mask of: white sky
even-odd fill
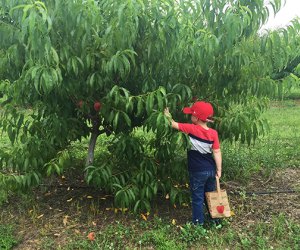
[[[274,29],[286,26],[292,19],[298,16],[300,19],[300,0],[286,0],[286,3],[277,14],[274,19],[274,14],[272,10],[271,9],[270,14],[269,21],[263,27],[262,29]],[[284,1],[282,0],[283,5]]]

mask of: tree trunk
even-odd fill
[[[92,165],[94,161],[94,151],[97,139],[99,135],[99,133],[92,132],[91,135],[89,143],[88,154],[86,162],[86,166]]]

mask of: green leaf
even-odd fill
[[[29,165],[29,158],[26,158],[24,162],[24,168],[27,172]]]
[[[33,172],[33,176],[35,181],[35,184],[39,184],[40,183],[40,179],[37,173],[35,172]]]
[[[59,65],[59,57],[55,49],[56,48],[51,47],[51,51],[53,58],[54,61],[56,65]]]
[[[95,79],[94,81],[95,75],[97,73],[93,73],[90,78],[89,83],[91,87],[94,87],[94,83]]]
[[[156,94],[157,102],[158,110],[159,110],[163,111],[164,107],[163,101],[163,97],[162,97],[160,92],[157,92]]]
[[[119,112],[118,110],[115,114],[115,117],[113,119],[113,126],[114,130],[116,130],[118,125],[119,119]]]
[[[136,116],[140,116],[142,114],[144,107],[144,102],[142,97],[138,97],[137,107],[137,111]]]
[[[125,121],[129,128],[131,125],[131,121],[128,115],[129,114],[127,114],[124,112],[122,112],[123,118],[124,116]]]
[[[76,58],[72,58],[71,60],[73,71],[74,72],[77,77],[78,75],[78,66]]]
[[[138,200],[135,204],[134,208],[134,212],[137,213],[138,212],[140,208],[141,200]]]
[[[148,115],[152,113],[153,109],[154,101],[154,94],[153,92],[151,93],[147,96],[146,105],[146,110],[148,114]]]
[[[34,66],[33,68],[32,66],[31,77],[33,79],[35,79],[37,71],[39,71],[37,70],[41,68],[38,66]]]

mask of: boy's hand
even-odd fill
[[[164,109],[164,114],[167,118],[169,120],[170,124],[172,127],[173,128],[177,129],[178,131],[179,127],[178,123],[174,121],[170,112],[169,113],[169,109],[168,107]]]
[[[216,173],[216,177],[220,179],[221,177],[221,170],[217,170]]]
[[[166,116],[171,123],[172,120],[172,116],[170,112],[169,113],[169,108],[167,107],[166,109],[165,107],[164,114]]]
[[[164,109],[164,115],[168,117],[172,117],[169,111],[169,108],[168,107]]]

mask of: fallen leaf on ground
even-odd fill
[[[67,214],[65,217],[64,215],[63,221],[63,225],[66,226],[67,225],[69,216]]]
[[[87,237],[89,237],[87,238],[91,241],[94,241],[95,239],[95,233],[94,232],[90,232]]]
[[[146,221],[147,221],[147,216],[143,214],[141,214],[142,219]]]

